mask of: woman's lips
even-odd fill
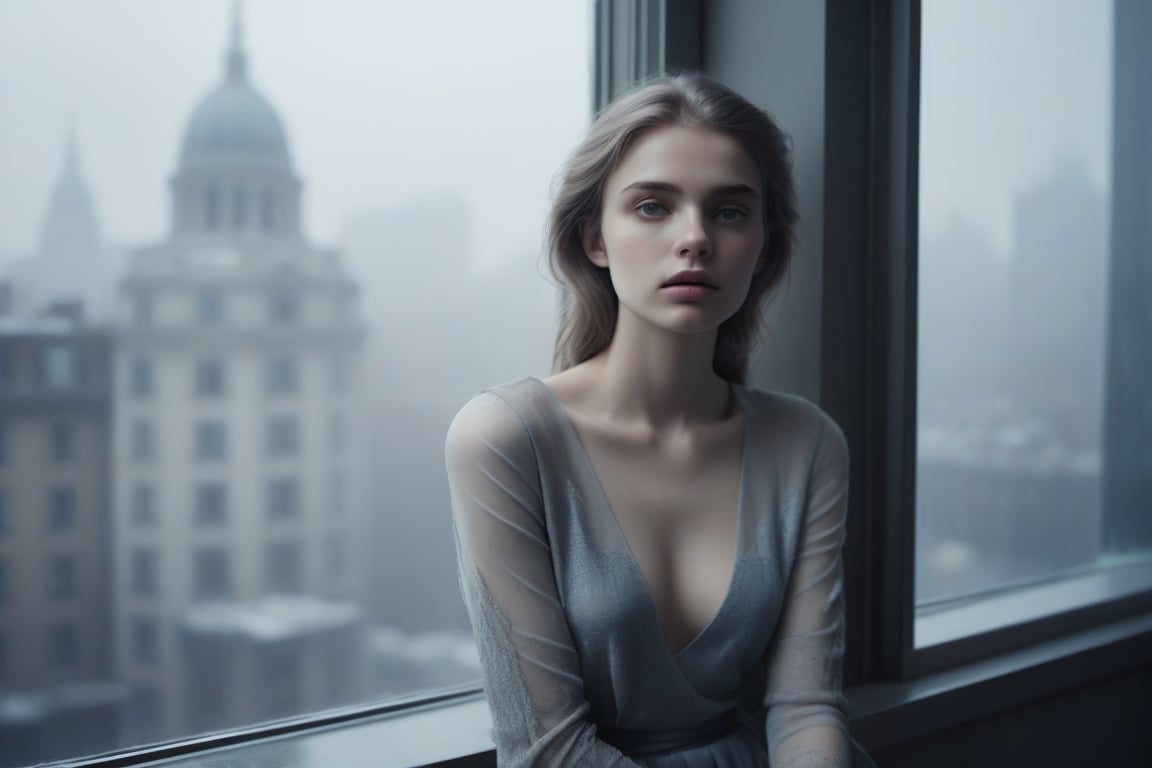
[[[699,299],[707,297],[716,291],[714,287],[707,285],[696,283],[674,283],[663,287],[659,290],[676,299]]]

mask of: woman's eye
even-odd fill
[[[666,211],[665,207],[659,203],[651,202],[646,202],[639,205],[636,210],[643,216],[648,217],[658,216]]]
[[[727,222],[735,222],[744,219],[747,215],[743,209],[735,207],[725,207],[716,212],[717,219]]]

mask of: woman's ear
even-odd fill
[[[596,265],[604,268],[608,268],[608,259],[599,223],[586,220],[580,224],[580,233],[583,248],[587,257]]]

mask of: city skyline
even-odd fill
[[[463,198],[472,212],[469,247],[473,270],[523,263],[523,253],[537,251],[551,178],[590,118],[588,28],[590,5],[580,2],[547,5],[507,0],[495,11],[452,0],[441,0],[435,12],[348,0],[317,6],[300,1],[248,0],[244,5],[246,37],[259,60],[252,79],[279,109],[309,188],[305,230],[319,244],[340,244],[348,221],[370,211],[449,196]],[[167,213],[158,202],[176,160],[172,147],[192,105],[203,95],[226,29],[229,0],[183,6],[110,0],[96,9],[73,0],[20,4],[0,1],[0,102],[21,104],[0,127],[0,201],[9,213],[0,224],[0,263],[32,250],[44,201],[61,164],[68,130],[76,130],[81,160],[107,234],[117,245],[138,245],[163,236]],[[935,235],[957,225],[979,227],[1002,253],[1010,249],[1010,199],[1061,165],[1080,165],[1104,195],[1110,189],[1111,10],[1089,0],[1025,1],[1009,4],[926,4],[924,35],[940,47],[925,52],[923,77],[939,85],[921,94],[921,229]],[[1026,66],[999,70],[996,62],[1010,59],[1022,21],[1042,17],[1049,33],[1031,41]],[[531,120],[504,121],[493,105],[522,98],[532,93]],[[62,16],[84,23],[59,25]],[[1023,97],[1031,109],[1014,109]],[[1075,56],[1064,42],[1076,39]]]
[[[277,109],[307,189],[305,233],[318,244],[339,244],[347,221],[361,214],[422,199],[463,197],[471,211],[470,268],[484,271],[537,250],[551,177],[588,122],[588,7],[581,3],[550,6],[508,0],[499,10],[446,0],[435,9],[385,6],[351,0],[324,5],[250,0],[243,4],[244,36],[256,59],[251,78]],[[0,3],[0,101],[22,105],[0,128],[0,201],[10,213],[0,224],[0,263],[34,250],[44,201],[61,165],[68,130],[75,130],[82,170],[91,187],[107,238],[124,247],[162,240],[169,228],[163,188],[176,166],[179,131],[218,70],[232,4],[226,0],[181,7],[118,0],[93,8],[68,0],[55,0],[34,6]],[[492,108],[531,93],[533,110]],[[83,22],[60,26],[61,16]]]

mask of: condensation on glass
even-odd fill
[[[1152,202],[1152,92],[1138,77],[1152,66],[1152,6],[1137,0],[1104,3],[1091,0],[1021,0],[1017,2],[924,0],[921,52],[918,412],[916,499],[916,646],[928,645],[1152,588],[1152,311],[1152,232],[1146,221]]]

